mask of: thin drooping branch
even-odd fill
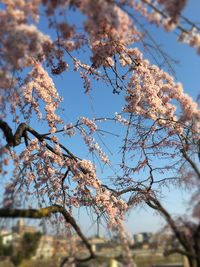
[[[184,249],[180,253],[193,258],[197,258],[198,257],[193,248],[190,242],[186,236],[184,232],[181,231],[172,217],[168,212],[162,205],[157,198],[152,195],[153,194],[149,194],[146,196],[144,195],[144,199],[147,205],[153,209],[157,211],[163,216],[170,227],[174,233],[176,237]],[[119,191],[112,189],[105,185],[102,186],[109,190],[116,196],[117,196],[128,193],[129,192],[138,192],[138,194],[147,194],[147,190],[142,190],[141,188],[137,187],[131,187],[131,186],[125,189]],[[134,202],[133,197],[129,197],[131,198],[127,201],[128,206],[132,206],[133,202]],[[196,231],[198,233],[196,234],[198,237],[200,225]]]
[[[143,190],[141,188],[132,186],[126,188],[119,191],[120,190],[117,190],[113,189],[108,186],[104,184],[102,184],[102,188],[103,187],[112,192],[113,195],[117,196],[117,197],[130,192],[143,192]]]
[[[147,205],[155,210],[157,210],[165,219],[173,231],[176,237],[185,250],[193,255],[193,257],[197,257],[196,256],[193,252],[192,247],[190,243],[190,240],[188,240],[184,233],[180,230],[179,229],[176,223],[172,217],[168,212],[155,197],[151,196],[145,201]]]
[[[146,0],[143,0],[141,1],[148,5],[156,12],[162,16],[162,17],[166,19],[168,18],[168,14],[166,14],[155,6],[155,5]],[[182,32],[187,34],[188,32],[179,22],[176,27],[178,27],[176,28]]]
[[[75,220],[69,212],[63,207],[55,204],[55,205],[50,206],[45,208],[37,209],[0,209],[0,217],[9,218],[17,218],[21,217],[24,218],[39,219],[43,218],[48,217],[52,214],[58,213],[62,214],[66,222],[70,224],[76,232],[83,242],[89,251],[90,255],[93,259],[95,256],[90,243],[89,243],[87,239],[82,232],[80,228],[77,224]]]
[[[109,186],[103,185],[102,186],[104,187],[110,191],[111,191],[113,195],[118,196],[123,195],[127,193],[133,192],[137,192],[138,194],[143,195],[142,199],[145,201],[148,206],[157,211],[161,214],[161,216],[165,218],[166,221],[175,235],[175,236],[181,245],[183,249],[177,250],[177,248],[169,250],[166,251],[166,255],[168,255],[172,253],[178,253],[190,258],[191,259],[195,259],[199,260],[199,254],[198,256],[199,249],[200,223],[197,227],[196,231],[194,233],[193,240],[195,243],[195,247],[191,242],[191,241],[177,224],[176,222],[168,212],[162,205],[158,199],[157,199],[150,191],[148,195],[147,192],[148,190],[140,188],[141,187],[135,186],[131,186],[119,191],[108,187]],[[134,202],[134,198],[135,197],[131,196],[128,201],[127,203],[130,208],[133,204]]]
[[[183,149],[181,149],[181,152],[183,156],[186,160],[191,166],[197,175],[200,180],[200,171],[197,166],[191,159],[190,156],[189,158],[185,150]]]

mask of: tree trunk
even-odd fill
[[[189,256],[187,257],[188,261],[189,267],[199,267],[199,258],[200,256],[198,255],[197,254],[197,258],[191,257]]]

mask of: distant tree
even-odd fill
[[[41,237],[41,233],[40,232],[32,233],[27,233],[29,232],[25,233],[24,234],[20,242],[17,247],[13,247],[13,245],[12,244],[12,249],[10,254],[10,258],[14,265],[15,264],[17,266],[25,259],[30,259],[35,253],[38,247],[39,241]]]
[[[0,236],[0,257],[3,253],[3,247],[2,236]]]
[[[4,245],[3,243],[3,239],[1,235],[0,238],[0,256],[3,256],[4,257],[12,255],[13,251],[13,246],[10,244],[8,244]]]
[[[0,256],[2,256],[9,257],[12,263],[17,266],[25,259],[30,259],[35,253],[38,247],[39,241],[41,237],[41,233],[40,232],[32,233],[27,233],[29,232],[25,233],[17,245],[13,243],[7,244],[4,245],[2,242],[2,237],[0,237]]]

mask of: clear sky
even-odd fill
[[[69,72],[56,79],[56,83],[61,92],[64,97],[64,102],[65,110],[64,115],[67,120],[72,121],[80,116],[96,117],[103,116],[111,116],[114,112],[119,111],[124,104],[124,99],[122,95],[112,95],[112,88],[102,84],[94,83],[92,90],[89,96],[84,94],[84,88],[78,74],[71,72]],[[197,55],[195,50],[182,43],[178,43],[176,40],[177,37],[175,33],[165,33],[163,30],[153,26],[147,28],[152,36],[167,54],[179,63],[172,65],[175,71],[177,80],[183,83],[186,92],[196,99],[198,93],[200,93],[200,56]],[[165,224],[164,222],[155,212],[144,206],[141,206],[131,211],[127,219],[127,227],[130,233],[134,233],[146,231],[155,231]],[[183,192],[173,187],[165,188],[164,192],[167,197],[163,198],[163,203],[172,214],[176,215],[185,211],[185,205],[189,192]],[[189,2],[184,12],[185,16],[196,22],[200,22],[199,12],[200,8],[200,2],[195,0]],[[96,226],[91,228],[92,223],[88,216],[87,212],[81,211],[77,211],[77,215],[85,231],[90,235],[95,232]],[[117,143],[117,138],[113,136],[109,137],[106,137],[106,144],[110,150],[114,153],[114,161],[118,156],[117,151],[113,148]],[[79,156],[83,157],[88,154],[83,148],[84,144],[78,141],[78,142],[72,144],[72,150],[76,152]],[[111,172],[109,168],[104,172],[103,177],[109,176]],[[107,149],[103,145],[102,148],[112,158]],[[109,130],[115,133],[117,129],[113,128]],[[82,58],[87,57],[87,53],[86,55],[81,55]],[[79,17],[75,17],[76,19],[80,19]],[[149,57],[148,53],[145,57]],[[106,231],[102,228],[102,232]]]
[[[123,95],[113,95],[112,89],[104,84],[96,82],[92,84],[92,92],[88,95],[84,94],[83,84],[78,73],[75,73],[71,70],[58,77],[53,77],[61,96],[64,96],[63,111],[64,119],[68,122],[74,122],[80,116],[86,116],[90,118],[105,116],[112,116],[116,111],[120,112],[124,102]],[[172,65],[175,71],[177,80],[183,83],[186,92],[195,99],[200,91],[200,58],[194,49],[176,41],[177,37],[175,33],[165,33],[163,30],[156,27],[147,25],[149,32],[155,40],[169,56],[179,63]],[[156,231],[164,224],[163,220],[147,207],[141,206],[132,211],[127,218],[127,227],[131,234],[143,231]],[[167,196],[162,203],[175,215],[180,212],[184,211],[185,198],[187,200],[187,194],[173,188],[166,188],[164,192]],[[90,235],[95,232],[96,226],[90,227],[92,222],[88,211],[76,210],[77,216],[85,232]],[[79,137],[72,140],[63,140],[64,144],[69,147],[76,154],[81,157],[86,157],[88,153],[83,143]],[[196,22],[200,22],[199,14],[200,6],[200,2],[195,0],[190,0],[184,11],[185,16]],[[118,150],[112,148],[118,143],[117,138],[111,135],[106,137],[106,145],[108,149],[100,142],[103,149],[115,162],[118,157]],[[73,12],[68,18],[68,22],[81,23],[83,18]],[[105,179],[113,172],[108,168],[104,169],[103,178]],[[42,18],[40,25],[43,30],[48,31]],[[88,54],[82,52],[78,56],[84,59],[88,58]],[[111,132],[116,133],[117,129],[113,125],[112,128],[108,128]],[[114,153],[114,159],[109,150]],[[147,53],[144,57],[150,57]],[[102,128],[107,130],[106,126]],[[103,227],[101,232],[104,232]],[[118,134],[124,134],[120,132]]]
[[[72,69],[59,76],[53,78],[60,94],[64,99],[62,106],[64,110],[61,112],[64,119],[67,123],[76,121],[78,117],[85,116],[90,118],[97,117],[111,117],[116,111],[120,112],[124,104],[124,98],[122,94],[118,95],[113,95],[111,88],[104,84],[96,82],[92,83],[92,92],[88,95],[84,94],[83,82],[80,78],[78,73],[74,73]],[[164,33],[164,31],[154,26],[147,26],[149,31],[153,37],[162,48],[165,51],[174,59],[180,63],[173,65],[176,73],[177,80],[183,83],[186,92],[195,99],[200,91],[200,56],[197,55],[195,50],[182,43],[177,43],[175,33]],[[127,218],[127,227],[130,233],[134,233],[148,231],[157,231],[163,224],[163,220],[147,207],[141,206],[132,211]],[[167,196],[162,203],[174,214],[184,211],[184,202],[188,195],[172,187],[172,192],[170,187],[164,190]],[[118,144],[118,137],[111,135],[101,136],[106,143],[106,147],[99,139],[101,146],[111,159],[116,162],[119,157],[119,148],[114,147]],[[83,141],[80,138],[76,137],[72,139],[62,139],[64,145],[68,147],[73,153],[82,158],[87,157],[88,153]],[[91,235],[96,231],[96,226],[90,227],[92,224],[90,213],[86,211],[77,210],[75,213],[86,234]],[[184,12],[185,16],[190,18],[193,22],[200,22],[199,12],[200,10],[200,1],[194,0],[190,0]],[[112,175],[113,170],[108,167],[106,169],[103,165],[104,170],[103,175],[100,167],[98,173],[106,180],[108,176]],[[114,125],[110,128],[105,125],[102,128],[116,134],[122,135],[125,134]],[[73,13],[67,20],[81,23],[82,17]],[[41,19],[40,28],[49,33],[43,18]],[[81,52],[81,58],[87,58],[89,54]],[[33,122],[33,126],[40,131],[41,127],[37,124]],[[106,230],[101,228],[102,234]],[[143,56],[149,57],[148,54]],[[183,202],[179,200],[183,198]]]

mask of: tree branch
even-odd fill
[[[177,248],[173,248],[175,249],[170,249],[165,251],[164,254],[164,256],[169,256],[169,255],[177,253],[183,255],[195,258],[199,257],[198,256],[193,254],[193,253],[188,252]]]
[[[40,140],[42,140],[42,136],[25,123],[20,123],[14,135],[13,136],[12,130],[7,123],[0,119],[0,128],[3,132],[5,136],[7,143],[7,145],[13,147],[18,146],[21,142],[21,138],[23,137],[25,132],[28,131],[34,135],[34,136]]]
[[[165,219],[173,231],[176,237],[179,241],[180,243],[184,248],[184,249],[190,253],[191,251],[191,247],[190,242],[186,237],[184,233],[179,230],[175,222],[171,216],[167,211],[161,204],[157,199],[152,196],[150,196],[148,200],[145,201],[147,205],[156,210],[160,213],[162,214],[162,215]]]
[[[51,140],[51,138],[47,137],[46,134],[40,134],[32,128],[25,123],[23,123],[19,124],[19,125],[14,135],[13,136],[12,130],[7,123],[0,119],[0,130],[1,128],[5,136],[7,142],[7,146],[12,147],[14,147],[20,145],[22,137],[25,137],[25,142],[28,143],[26,142],[27,136],[27,132],[29,132],[34,136],[40,141],[42,141],[46,139],[49,140]],[[78,158],[70,152],[67,148],[60,144],[61,143],[55,142],[68,154],[63,154],[63,156],[65,156],[75,160],[76,162]],[[46,142],[46,148],[49,149],[52,153],[57,154],[53,148],[48,144]]]
[[[192,158],[189,158],[185,150],[186,149],[181,149],[181,152],[183,156],[189,164],[190,164],[197,175],[200,180],[200,171],[197,166],[191,159]]]

